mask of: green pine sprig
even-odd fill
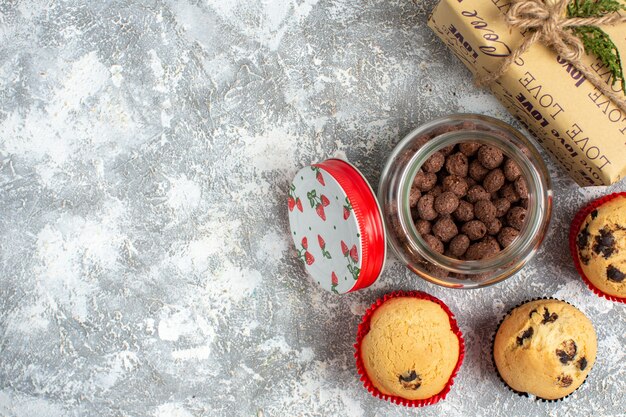
[[[572,0],[568,6],[568,17],[601,17],[609,13],[617,12],[621,10],[626,10],[626,4],[624,4],[618,0]]]
[[[619,52],[616,46],[610,38],[608,34],[598,27],[592,26],[582,26],[580,27],[572,28],[573,33],[581,39],[587,53],[593,53],[600,59],[603,64],[607,66],[613,77],[613,85],[620,80],[622,91],[626,94],[626,82]],[[626,11],[626,3],[619,0],[573,0],[568,5],[567,11],[568,17],[600,17],[610,13],[621,11]]]

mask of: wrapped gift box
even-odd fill
[[[608,185],[620,180],[626,174],[626,114],[600,92],[575,68],[546,46],[536,43],[513,64],[490,88],[499,100],[565,169],[580,186]],[[524,40],[524,35],[519,29],[509,27],[503,18],[510,6],[510,1],[500,0],[441,0],[432,12],[428,25],[476,76],[496,70],[504,58],[517,48]],[[585,55],[584,62],[606,81],[617,92],[622,92],[619,81],[612,86],[612,75],[606,66],[594,56]],[[601,28],[611,36],[622,56],[626,58],[626,25]]]

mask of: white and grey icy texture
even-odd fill
[[[336,154],[348,157],[375,184],[390,149],[410,130],[435,117],[459,111],[479,112],[512,121],[494,99],[472,87],[469,74],[424,25],[434,1],[384,0],[163,0],[129,1],[30,0],[0,2],[0,366],[0,416],[402,416],[412,411],[373,398],[362,388],[355,371],[352,346],[361,314],[374,299],[395,289],[421,289],[443,299],[456,312],[467,341],[467,357],[448,400],[416,413],[425,416],[624,415],[626,316],[623,306],[599,299],[584,287],[570,262],[566,244],[567,227],[577,207],[603,193],[626,188],[623,184],[606,189],[581,190],[551,163],[555,184],[555,216],[549,235],[537,257],[516,277],[492,288],[470,291],[445,290],[421,281],[392,259],[375,287],[339,298],[315,288],[291,253],[285,202],[289,179],[301,166]],[[567,299],[590,316],[599,333],[599,359],[587,383],[564,403],[546,404],[514,396],[498,380],[488,359],[493,328],[505,311],[524,299],[546,295]]]

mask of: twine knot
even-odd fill
[[[504,59],[499,68],[492,72],[477,77],[476,82],[478,86],[488,85],[499,78],[507,71],[508,67],[534,44],[538,41],[553,49],[562,58],[568,61],[582,73],[595,87],[612,100],[626,114],[626,102],[617,94],[594,72],[582,62],[582,57],[585,51],[582,41],[571,32],[571,28],[582,26],[589,26],[612,25],[626,23],[626,18],[614,13],[599,17],[581,18],[568,18],[565,11],[570,0],[558,0],[554,2],[547,0],[514,0],[505,18],[506,22],[511,26],[531,33],[514,52]]]

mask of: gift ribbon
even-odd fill
[[[488,85],[502,76],[507,70],[509,66],[538,41],[553,49],[564,59],[568,61],[577,69],[599,90],[622,110],[626,114],[626,101],[609,87],[599,75],[583,63],[581,59],[585,51],[582,41],[570,32],[570,28],[582,26],[611,26],[626,23],[626,18],[614,13],[599,17],[579,18],[568,18],[565,14],[565,10],[570,0],[559,0],[553,3],[549,0],[515,0],[504,18],[509,25],[524,30],[533,31],[515,51],[504,59],[498,69],[493,72],[476,77],[476,85],[481,86]]]

